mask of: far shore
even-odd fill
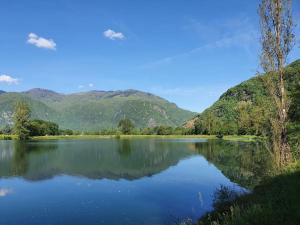
[[[166,139],[183,138],[181,139],[188,138],[211,139],[217,139],[231,141],[252,142],[258,141],[263,139],[262,137],[251,135],[226,135],[221,139],[219,138],[215,135],[59,135],[55,136],[41,136],[31,137],[30,141],[31,140],[75,140],[80,139],[84,140],[85,139],[107,139],[111,138],[122,139],[148,138],[159,138]],[[15,140],[17,136],[13,135],[0,135],[0,140]]]

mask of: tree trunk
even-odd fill
[[[280,97],[280,103],[278,106],[280,114],[279,116],[280,122],[280,130],[281,128],[280,135],[280,145],[279,143],[280,149],[280,164],[282,165],[286,164],[289,160],[289,154],[290,150],[288,142],[288,136],[286,127],[287,125],[287,102],[285,90],[284,79],[284,74],[283,55],[281,46],[281,42],[280,37],[281,39],[282,25],[281,20],[282,20],[281,16],[282,12],[282,0],[275,0],[276,11],[275,14],[275,28],[276,36],[277,68],[279,73]]]

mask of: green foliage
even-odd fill
[[[102,130],[99,132],[101,136],[102,135],[116,135],[114,134],[119,135],[120,134],[119,130],[115,129],[111,128],[113,129],[106,129]]]
[[[154,126],[156,127],[151,127],[145,128],[140,131],[140,134],[145,135],[188,135],[190,130],[182,127],[176,127],[176,128],[169,126]]]
[[[300,218],[300,178],[299,163],[297,163],[298,167],[293,169],[293,172],[289,172],[267,180],[255,188],[252,193],[239,197],[231,202],[229,205],[227,201],[223,204],[218,205],[217,210],[204,216],[198,223],[200,225],[241,225],[239,224],[248,225],[272,225],[276,224],[285,225],[292,225],[299,224]]]
[[[64,135],[72,135],[75,133],[73,131],[69,129],[64,129],[66,130],[61,130],[60,129],[59,134]]]
[[[25,140],[29,138],[30,134],[29,125],[30,127],[30,112],[31,114],[29,107],[26,103],[22,102],[18,102],[16,105],[14,115],[14,132],[18,137],[18,139],[23,140]]]
[[[298,78],[293,82],[291,90],[291,103],[290,107],[289,114],[290,119],[294,122],[299,122],[300,124],[300,76],[298,76]]]
[[[31,120],[29,124],[30,136],[39,136],[52,135],[56,135],[60,134],[59,130],[59,126],[55,123],[41,120]]]
[[[225,136],[221,133],[218,133],[216,136],[217,138],[221,139]]]
[[[215,210],[221,210],[231,205],[233,201],[239,197],[242,193],[241,193],[237,191],[233,188],[226,186],[222,185],[214,192],[213,199],[213,206]]]
[[[13,140],[14,138],[14,136],[12,135],[6,135],[0,134],[0,140]]]
[[[6,125],[0,130],[0,134],[6,134],[4,135],[12,134],[12,130],[13,131],[11,126],[10,125]]]
[[[119,129],[121,130],[122,134],[131,134],[134,128],[134,125],[130,119],[126,118],[121,120],[120,119],[118,126]]]
[[[300,125],[299,121],[298,123],[293,122],[295,123],[291,123],[288,125],[289,141],[291,147],[291,151],[294,157],[298,158],[300,155]]]
[[[233,135],[237,134],[242,135],[268,135],[271,131],[269,118],[274,112],[268,93],[263,83],[264,76],[269,76],[268,74],[261,77],[255,77],[244,82],[230,89],[223,94],[218,101],[195,118],[193,123],[194,125],[191,129],[191,133],[196,134],[216,134],[220,133],[226,135]],[[297,60],[285,69],[287,88],[289,94],[291,98],[290,117],[294,123],[300,123],[300,60]]]

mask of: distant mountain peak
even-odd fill
[[[58,93],[48,89],[38,88],[34,88],[32,89],[31,89],[25,92],[25,93],[30,94],[35,94],[39,93],[39,94],[43,93],[48,94],[60,94]]]
[[[112,95],[109,97],[119,96],[123,97],[127,97],[133,95],[147,96],[151,96],[154,97],[155,95],[145,92],[133,89],[129,89],[125,90],[122,90],[112,91],[108,94]]]
[[[2,94],[7,93],[5,91],[1,90],[0,89],[0,94]]]
[[[46,99],[44,100],[49,100],[60,101],[64,95],[53,91],[51,90],[39,88],[34,88],[24,92],[22,92],[26,95],[35,99],[39,100]]]
[[[32,118],[52,121],[58,123],[61,128],[65,129],[98,131],[102,129],[117,127],[120,120],[125,117],[131,119],[137,128],[142,128],[156,125],[179,126],[186,120],[195,116],[195,113],[179,108],[174,104],[158,96],[145,92],[133,89],[112,91],[94,90],[83,92],[68,94],[61,94],[50,90],[39,88],[35,88],[24,92],[17,92],[0,95],[0,127],[10,122],[4,115],[11,111],[17,99],[21,99],[25,97],[27,102],[30,102],[32,113]]]
[[[141,91],[139,90],[131,89],[127,89],[125,90],[110,90],[106,91],[102,90],[93,90],[84,92],[80,92],[71,94],[72,95],[79,95],[84,96],[84,95],[107,98],[122,97],[136,96],[145,97],[152,97],[161,98],[151,93]]]

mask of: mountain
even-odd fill
[[[0,127],[8,124],[12,125],[12,118],[14,106],[18,101],[23,101],[27,102],[31,109],[33,119],[41,119],[55,122],[59,124],[61,128],[85,131],[96,131],[102,129],[116,127],[119,121],[125,117],[131,119],[134,123],[136,127],[140,128],[159,125],[178,126],[182,125],[184,121],[193,117],[195,113],[182,109],[164,99],[152,94],[135,90],[115,91],[93,91],[69,94],[62,94],[49,90],[37,88],[22,92],[8,92],[0,94]]]
[[[243,82],[236,86],[227,90],[214,104],[203,112],[199,114],[192,119],[187,121],[184,126],[192,129],[196,133],[208,133],[215,134],[219,132],[226,134],[259,134],[268,126],[270,113],[272,113],[272,108],[271,101],[268,96],[268,92],[264,85],[262,78],[267,74],[262,76],[256,76],[248,80]],[[295,112],[294,116],[290,115],[291,119],[300,121],[300,118],[296,116],[299,111],[299,105],[294,103],[299,102],[300,66],[300,60],[296,60],[285,68],[286,76],[287,89],[292,101],[290,112]],[[298,95],[293,94],[298,92]]]
[[[0,94],[1,94],[5,93],[5,91],[0,90]]]

